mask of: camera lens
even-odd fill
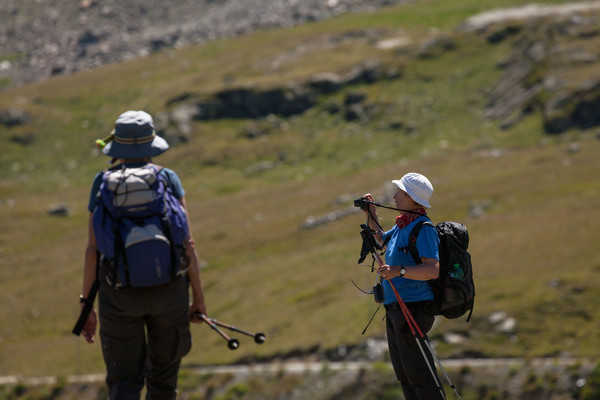
[[[368,201],[364,198],[359,198],[354,200],[354,205],[355,207],[359,207],[363,210],[368,210],[369,206],[369,205]]]

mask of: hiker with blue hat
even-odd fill
[[[406,400],[434,400],[446,398],[443,389],[438,385],[439,379],[435,370],[430,372],[429,367],[434,364],[431,354],[427,354],[429,366],[423,355],[398,302],[390,282],[391,281],[421,330],[425,334],[432,328],[435,319],[432,307],[434,296],[431,286],[427,281],[439,277],[439,238],[436,229],[425,226],[418,235],[416,243],[421,263],[417,265],[408,248],[409,235],[413,227],[420,221],[427,220],[427,209],[431,208],[430,199],[433,193],[433,187],[429,180],[422,174],[412,172],[404,175],[401,179],[392,181],[396,188],[394,198],[396,209],[400,210],[401,215],[397,217],[393,228],[385,232],[380,225],[374,198],[369,192],[362,197],[370,202],[363,210],[369,217],[369,227],[374,233],[377,240],[385,245],[385,264],[378,268],[377,272],[383,280],[384,299],[383,303],[386,310],[386,331],[391,362],[397,378],[401,385]]]
[[[163,153],[169,148],[169,144],[155,133],[152,117],[144,111],[127,111],[120,115],[110,136],[98,142],[104,155],[112,157],[112,167],[97,174],[93,182],[88,205],[90,213],[88,242],[86,247],[82,294],[79,301],[83,307],[91,304],[92,308],[80,331],[88,343],[93,343],[99,317],[102,348],[106,369],[106,381],[110,399],[139,399],[142,389],[146,384],[147,399],[175,399],[177,395],[177,379],[181,360],[191,349],[190,322],[201,323],[198,314],[207,315],[196,250],[189,227],[184,190],[178,176],[173,170],[153,164],[151,159]],[[97,290],[98,296],[98,315],[92,307]]]

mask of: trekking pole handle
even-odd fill
[[[111,134],[102,139],[98,139],[94,142],[101,151],[106,145],[108,143],[112,141],[114,137],[114,130]]]

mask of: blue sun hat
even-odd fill
[[[406,174],[399,180],[393,180],[392,182],[405,192],[417,203],[427,208],[431,208],[429,201],[433,193],[433,187],[429,180],[423,175],[412,172]]]
[[[169,147],[168,143],[162,138],[156,135],[153,124],[153,119],[149,114],[143,111],[133,111],[129,110],[120,115],[116,121],[114,130],[110,138],[104,146],[102,150],[103,154],[118,159],[150,158],[161,154],[166,151]]]

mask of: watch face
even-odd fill
[[[406,271],[403,267],[400,271],[402,276],[404,276],[406,272]]]

